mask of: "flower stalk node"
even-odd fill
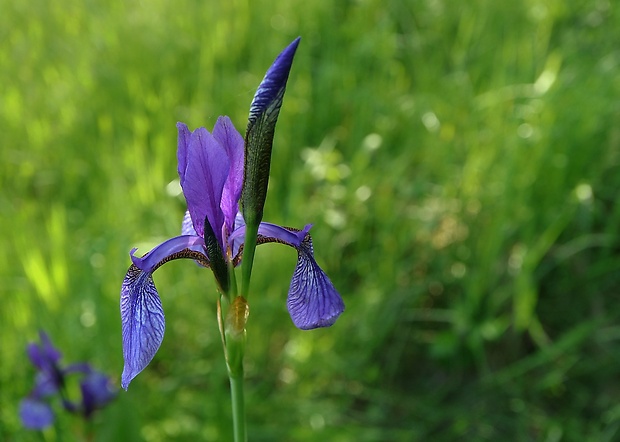
[[[226,321],[225,330],[228,337],[237,340],[245,335],[245,328],[249,314],[249,306],[246,299],[242,296],[237,296],[231,304],[226,317]]]

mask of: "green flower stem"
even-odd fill
[[[236,296],[230,306],[225,319],[224,334],[226,360],[231,389],[234,438],[234,442],[247,442],[245,407],[244,400],[244,376],[243,361],[246,338],[246,332],[245,327],[249,312],[247,302],[243,296]]]
[[[229,300],[230,299],[234,300],[238,294],[237,289],[237,284],[233,264],[231,260],[228,260],[227,264],[228,268],[229,282],[229,291],[228,295],[230,296]]]
[[[256,248],[259,220],[258,222],[246,224],[245,239],[243,251],[242,280],[242,294],[247,297],[249,294],[249,287],[254,257],[254,253]]]
[[[233,420],[234,440],[236,442],[246,442],[247,440],[244,395],[244,386],[243,365],[241,364],[238,368],[238,372],[234,375],[229,369],[229,377],[231,389],[232,409]]]

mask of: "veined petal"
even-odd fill
[[[244,242],[245,236],[245,222],[242,213],[238,212],[235,218],[234,226],[234,230],[229,236],[228,241],[230,246],[231,246],[233,258],[237,256]]]
[[[299,328],[304,330],[331,326],[345,309],[344,302],[328,277],[314,260],[311,238],[308,234],[298,249],[298,262],[290,285],[287,302],[287,306],[293,323]]]
[[[190,248],[200,244],[204,245],[204,241],[201,237],[185,235],[173,238],[161,244],[141,258],[132,255],[136,249],[132,249],[131,256],[133,263],[128,269],[121,288],[120,308],[122,327],[124,366],[121,382],[122,387],[126,389],[133,378],[139,374],[151,361],[162,342],[165,328],[165,320],[160,298],[152,278],[152,273],[163,264],[171,260],[185,258],[194,260],[209,268],[210,263],[206,255]]]
[[[199,254],[199,246],[205,246],[204,239],[199,236],[185,235],[181,235],[170,239],[157,246],[142,257],[133,256],[137,248],[132,249],[130,254],[133,264],[144,272],[151,273],[155,271],[161,265],[170,260],[178,258],[190,258],[185,254],[177,255],[187,249],[192,250]],[[198,257],[199,262],[206,260],[206,265],[208,268],[208,258],[204,255],[203,258]]]
[[[291,282],[288,294],[287,305],[293,323],[300,329],[310,329],[331,326],[345,309],[344,302],[328,277],[314,259],[312,241],[308,232],[313,225],[307,224],[302,230],[287,228],[269,223],[260,223],[259,228],[259,234],[257,244],[261,244],[273,242],[285,244],[295,248],[298,253],[297,264]],[[240,221],[240,227],[235,230],[230,238],[233,244],[242,243],[245,233],[245,225]],[[236,255],[240,247],[232,247]]]
[[[190,215],[189,211],[186,211],[182,222],[182,226],[181,233],[182,235],[186,235],[197,236],[197,234],[193,226],[193,222]]]
[[[120,307],[121,311],[124,367],[122,375],[121,386],[126,389],[133,378],[139,374],[150,362],[159,348],[163,339],[165,327],[165,321],[164,314],[160,299],[153,281],[151,273],[144,272],[132,264],[128,270],[122,285]]]
[[[223,249],[221,229],[224,221],[224,215],[220,206],[223,190],[228,174],[230,163],[225,148],[204,128],[198,128],[192,133],[187,152],[187,162],[182,187],[196,232],[200,236],[204,236],[204,221],[207,217]]]
[[[238,203],[240,196],[243,183],[244,173],[244,139],[235,128],[230,118],[226,116],[223,116],[218,118],[213,130],[213,137],[223,146],[227,153],[230,162],[228,176],[224,185],[220,207],[223,212],[226,225],[228,232],[232,232],[235,218],[238,211]]]

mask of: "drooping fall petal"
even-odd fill
[[[121,308],[122,330],[124,365],[121,382],[121,386],[126,389],[133,378],[139,374],[151,361],[162,343],[165,329],[165,319],[160,299],[152,278],[152,274],[144,272],[134,265],[130,265],[122,285],[121,294]]]
[[[290,284],[287,302],[287,306],[293,323],[299,328],[304,330],[331,326],[345,309],[344,302],[328,277],[314,260],[312,243],[309,234],[298,249],[298,262]]]
[[[192,259],[209,268],[210,263],[206,255],[202,252],[194,250],[198,245],[204,245],[204,240],[197,236],[184,235],[173,238],[164,242],[142,257],[134,257],[135,248],[131,252],[132,264],[127,272],[122,285],[120,306],[122,326],[124,365],[121,383],[122,387],[126,389],[132,379],[148,365],[154,356],[162,342],[165,328],[165,319],[160,299],[152,278],[153,272],[166,262],[177,259]]]
[[[273,224],[263,222],[259,226],[258,244],[271,243],[275,242],[287,245],[296,249],[298,253],[297,264],[291,282],[288,294],[287,305],[293,323],[300,329],[310,329],[331,326],[345,309],[344,302],[328,277],[318,264],[314,258],[312,240],[308,232],[313,225],[309,224],[301,230],[286,228]],[[231,236],[232,241],[242,242],[245,232],[245,227],[243,223]]]
[[[121,380],[121,386],[126,390],[132,380],[151,362],[163,340],[166,323],[162,306],[151,274],[144,272],[133,264],[126,273],[121,290],[121,315],[123,342],[123,356],[125,363]]]

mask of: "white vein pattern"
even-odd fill
[[[122,285],[121,296],[121,306],[122,332],[125,366],[123,371],[121,385],[125,390],[132,379],[148,365],[159,348],[163,340],[165,325],[164,314],[160,299],[154,284],[151,274],[144,272],[133,264],[128,271]]]

